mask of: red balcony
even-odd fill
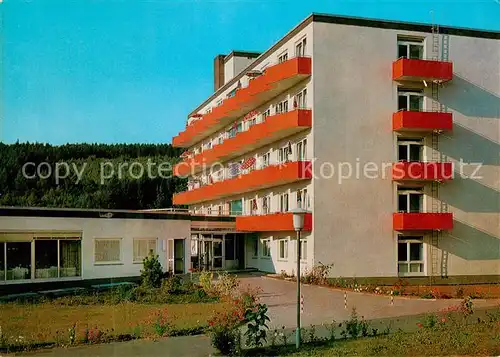
[[[269,166],[263,169],[253,171],[249,173],[233,178],[221,181],[192,190],[173,195],[173,203],[177,205],[187,205],[212,200],[267,188],[312,178],[312,163],[309,161],[299,161],[297,162],[289,162],[284,164]]]
[[[203,167],[203,165],[208,166],[214,163],[228,160],[245,154],[251,151],[311,127],[312,119],[312,115],[311,110],[303,109],[299,109],[289,112],[276,115],[266,118],[265,122],[254,125],[248,130],[240,133],[234,137],[226,140],[223,143],[201,153],[188,160],[182,162],[174,167],[174,175],[179,176],[186,176],[200,171]]]
[[[438,112],[405,111],[404,110],[393,113],[393,131],[403,132],[416,131],[421,132],[444,131],[451,131],[453,126],[452,113]]]
[[[236,231],[243,232],[261,232],[284,231],[294,231],[292,213],[273,213],[273,214],[249,216],[240,216],[236,217]],[[304,218],[304,231],[312,231],[312,213],[307,213]]]
[[[392,177],[394,181],[445,181],[453,179],[454,174],[453,169],[453,164],[450,162],[411,162],[401,161],[393,164],[392,171]]]
[[[236,119],[253,110],[271,99],[281,92],[285,91],[304,79],[311,75],[311,58],[303,57],[297,57],[268,68],[267,68],[263,74],[256,78],[251,80],[246,88],[239,89],[233,97],[225,99],[222,104],[212,109],[211,113],[206,114],[183,131],[173,138],[173,147],[190,147],[204,138],[220,130]]]
[[[393,229],[397,231],[421,231],[444,230],[451,230],[453,227],[453,213],[393,213]]]
[[[397,61],[393,62],[392,73],[393,80],[400,81],[436,81],[445,82],[451,80],[453,76],[453,66],[451,62],[447,62],[430,60],[400,58]]]

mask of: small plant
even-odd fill
[[[141,326],[137,325],[135,325],[132,329],[131,335],[135,338],[133,339],[140,339],[142,335],[142,331]]]
[[[248,309],[245,313],[245,318],[248,323],[247,326],[247,331],[244,333],[247,337],[246,344],[251,347],[262,347],[264,342],[267,342],[267,332],[268,328],[267,323],[270,319],[267,315],[268,309],[267,305],[263,304],[258,304],[255,309]]]
[[[285,326],[283,324],[282,329],[282,330],[280,334],[281,341],[283,346],[286,346],[288,343],[288,336],[285,330]]]
[[[364,320],[364,315],[363,317],[362,315],[360,324],[361,330],[361,334],[363,337],[367,337],[368,336],[369,326],[365,319]]]
[[[311,325],[308,331],[308,342],[310,343],[314,343],[318,341],[318,339],[316,335],[316,329],[314,325]]]
[[[75,343],[76,339],[76,324],[73,324],[68,330],[69,338],[69,342],[71,345]]]
[[[438,323],[438,319],[436,315],[434,314],[426,314],[422,322],[418,323],[417,324],[418,327],[431,328],[435,328]]]
[[[166,311],[159,311],[154,318],[153,325],[153,329],[158,337],[162,337],[168,334],[169,331],[171,331],[171,325],[167,317]]]
[[[326,325],[326,327],[328,331],[329,335],[329,339],[330,341],[334,341],[335,339],[337,324],[335,320],[334,319],[331,323]]]
[[[462,299],[464,296],[464,288],[461,286],[457,286],[455,293],[455,297],[458,298]]]
[[[408,285],[408,281],[400,278],[393,286],[392,290],[392,294],[396,296],[404,295],[405,293],[406,288]]]
[[[163,273],[162,268],[157,255],[150,253],[143,261],[143,270],[141,270],[141,282],[143,286],[148,287],[157,288],[161,286],[162,281],[163,277]]]
[[[371,335],[375,337],[376,336],[378,335],[378,329],[374,328],[372,328],[371,331]]]
[[[278,336],[277,328],[276,330],[275,328],[270,336],[269,343],[270,341],[270,346],[273,348],[275,348]]]
[[[349,320],[345,322],[345,330],[341,332],[344,338],[350,337],[353,338],[356,338],[361,334],[363,326],[365,322],[361,322],[359,321],[357,312],[355,307],[353,307],[351,313],[350,319]]]
[[[244,316],[245,312],[242,301],[237,299],[238,300],[234,300],[233,308],[227,310],[221,313],[216,313],[208,320],[208,333],[210,337],[212,346],[224,355],[233,355],[237,353],[239,347],[238,346],[239,342],[238,341],[241,337],[238,329],[245,320]]]
[[[165,293],[170,294],[179,294],[184,291],[183,290],[183,282],[180,276],[178,275],[173,275],[167,279],[162,282],[161,287],[161,288]]]
[[[84,339],[87,343],[93,344],[101,342],[104,336],[104,333],[96,327],[88,329],[85,330],[86,336]]]

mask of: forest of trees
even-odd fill
[[[4,144],[0,143],[0,206],[91,208],[130,209],[166,208],[172,206],[172,193],[186,190],[186,180],[166,174],[165,169],[178,162],[181,151],[168,144],[116,144],[112,145],[102,144],[71,144],[56,146],[46,144],[28,143]],[[55,170],[56,163],[60,168],[61,176],[67,176],[56,181]],[[118,168],[121,163],[123,168],[122,175],[118,175]],[[140,175],[140,166],[144,168],[144,174]],[[103,181],[103,166],[107,170]],[[163,167],[162,172],[158,172],[158,167]],[[133,163],[134,170],[128,168]],[[148,161],[151,167],[148,173]]]

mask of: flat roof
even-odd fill
[[[0,207],[0,216],[19,217],[32,217],[73,218],[89,218],[122,219],[168,220],[204,221],[235,222],[235,217],[202,216],[200,215],[192,215],[188,213],[161,212],[161,211],[152,212],[129,210],[105,209],[90,209],[68,208],[25,207]]]
[[[364,27],[368,27],[422,32],[431,33],[433,24],[429,23],[420,23],[378,19],[349,16],[318,13],[313,13],[305,19],[291,30],[275,44],[263,53],[254,61],[237,75],[217,90],[207,99],[193,110],[188,116],[189,117],[195,114],[222,92],[239,80],[250,70],[255,66],[260,63],[279,47],[309,24],[313,22],[329,23]],[[436,24],[439,28],[439,33],[460,36],[473,37],[500,40],[500,31],[486,30],[447,26]]]

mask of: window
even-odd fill
[[[235,200],[230,202],[230,214],[233,215],[242,215],[243,208],[242,204],[242,200],[241,199],[239,200]]]
[[[59,240],[60,264],[60,277],[75,277],[80,276],[81,268],[81,240],[75,240],[65,239],[63,240]]]
[[[278,241],[278,245],[279,259],[288,259],[288,239],[282,239]]]
[[[398,238],[398,275],[422,275],[424,272],[424,260],[423,237],[419,236],[404,236],[400,235]]]
[[[221,99],[217,100],[215,107],[216,106],[217,107],[221,105],[223,100],[224,99]]]
[[[270,116],[270,109],[268,109],[262,113],[262,121],[263,123],[266,119],[266,118]]]
[[[5,243],[6,247],[6,280],[16,280],[31,279],[31,270],[32,266],[31,255],[31,249],[32,241],[28,242],[9,242]]]
[[[253,237],[251,243],[252,241],[252,256],[254,257],[258,257],[258,246],[259,241],[257,237]]]
[[[267,196],[262,198],[262,214],[269,214],[270,212],[271,197],[269,196]]]
[[[252,199],[248,201],[249,203],[249,209],[250,215],[255,215],[259,212],[258,211],[257,199]]]
[[[278,56],[278,63],[280,63],[284,62],[288,60],[288,54],[286,50],[285,52]]]
[[[296,45],[295,50],[295,56],[298,57],[305,56],[306,52],[306,38],[301,39]]]
[[[271,240],[269,239],[265,239],[261,241],[262,243],[262,256],[265,257],[270,257],[271,255]]]
[[[229,169],[229,178],[231,178],[239,175],[241,171],[241,163],[239,162],[234,162],[236,163],[231,163],[228,165]]]
[[[310,205],[309,204],[309,198],[308,194],[307,189],[301,189],[303,190],[298,190],[296,193],[296,207],[298,208],[309,209]]]
[[[286,193],[280,195],[280,212],[288,212],[289,210],[289,197],[288,193]]]
[[[225,247],[225,259],[228,260],[235,260],[235,242],[234,235],[227,234],[224,241]]]
[[[423,111],[423,94],[421,91],[399,90],[398,88],[398,110],[419,111]]]
[[[96,264],[117,263],[121,263],[121,239],[103,239],[99,238],[94,240],[94,261]]]
[[[295,99],[296,101],[296,107],[299,108],[307,108],[307,89],[303,89],[302,91],[297,94]]]
[[[402,189],[398,190],[398,212],[409,213],[415,213],[422,212],[423,194],[420,188],[414,189]]]
[[[300,255],[300,260],[303,261],[307,260],[307,240],[305,239],[301,239],[300,242],[300,250],[301,248]]]
[[[285,146],[280,148],[279,147],[278,155],[278,159],[279,163],[284,163],[289,161],[289,156],[290,156],[292,152],[291,147],[292,146],[290,142]]]
[[[271,153],[267,152],[260,157],[260,161],[261,169],[266,167],[269,166],[270,162],[270,154]]]
[[[424,53],[423,38],[422,40],[408,39],[398,39],[398,58],[419,59],[423,59]]]
[[[304,139],[302,140],[296,144],[296,151],[297,161],[302,161],[307,159],[307,139]]]
[[[133,243],[133,263],[142,263],[144,259],[151,254],[156,255],[157,251],[156,246],[157,246],[157,242],[156,238],[148,239],[134,238]]]
[[[58,239],[43,239],[45,240],[39,239],[35,240],[35,278],[39,279],[42,278],[48,279],[49,278],[57,278],[59,274],[58,271]]]
[[[422,161],[422,150],[423,146],[422,143],[422,139],[398,139],[398,161],[406,161],[417,162]]]
[[[276,114],[279,114],[288,112],[288,101],[287,99],[282,101],[278,103],[277,102],[276,109]]]

